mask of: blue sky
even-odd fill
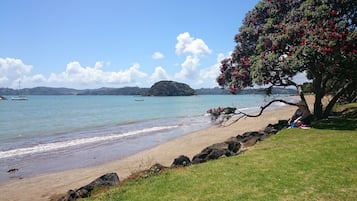
[[[217,86],[215,79],[218,75],[219,63],[223,58],[229,56],[235,45],[233,38],[241,25],[246,13],[254,8],[259,0],[222,0],[218,1],[196,0],[48,0],[0,0],[0,7],[0,87],[16,88],[20,79],[22,88],[39,86],[60,87],[67,87],[80,89],[106,87],[118,87],[131,86],[148,87],[160,80],[173,80],[189,84],[192,88],[211,87]]]

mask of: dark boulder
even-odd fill
[[[285,128],[288,128],[289,126],[289,125],[287,120],[279,120],[277,124],[270,124],[264,129],[264,133],[265,132],[269,134],[275,134],[279,131]]]
[[[194,156],[192,160],[192,164],[196,164],[206,162],[206,161],[218,159],[222,157],[227,157],[232,156],[237,154],[241,148],[241,144],[238,142],[234,140],[230,140],[222,143],[217,143],[205,148],[198,154]]]
[[[182,167],[189,166],[191,163],[190,159],[186,156],[182,155],[177,158],[175,158],[171,166],[171,167],[175,168],[178,167]]]
[[[158,163],[157,163],[155,164],[149,168],[150,169],[146,171],[148,171],[152,174],[157,174],[166,169],[168,168]]]
[[[65,197],[62,198],[58,201],[74,201],[79,198],[77,193],[75,193],[77,192],[73,190],[69,190],[65,196]]]
[[[69,190],[65,196],[59,199],[59,201],[73,201],[80,198],[86,198],[91,196],[91,191],[92,193],[93,189],[100,187],[108,187],[118,185],[120,181],[118,175],[115,173],[110,173],[103,175],[90,183],[74,191],[75,190]]]
[[[255,144],[259,141],[261,141],[267,137],[267,133],[259,131],[254,131],[252,132],[246,132],[240,135],[237,135],[236,137],[238,141],[242,143],[245,147],[251,146]]]

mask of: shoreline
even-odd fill
[[[260,117],[254,118],[242,118],[237,122],[227,127],[217,126],[217,125],[190,133],[173,139],[162,144],[127,157],[100,165],[74,169],[59,172],[44,174],[32,177],[8,181],[0,183],[0,188],[2,199],[11,201],[14,200],[49,200],[51,196],[58,194],[63,194],[72,189],[76,189],[89,183],[101,175],[111,172],[116,172],[122,180],[126,178],[135,172],[146,169],[156,163],[159,163],[165,166],[170,166],[175,158],[181,155],[185,155],[191,158],[206,147],[218,142],[222,142],[231,137],[249,131],[256,131],[261,129],[271,123],[276,123],[280,120],[290,118],[296,108],[293,106],[284,106],[270,110],[266,110]]]

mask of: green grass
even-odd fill
[[[127,201],[160,200],[164,201],[171,200],[183,201],[234,200],[323,200],[355,200],[357,196],[357,131],[351,130],[319,129],[286,129],[256,145],[248,151],[240,155],[180,169],[170,169],[156,176],[130,181],[118,187],[113,188],[107,192],[94,197],[88,200],[118,201],[123,200]]]
[[[324,129],[345,130],[357,130],[357,103],[349,103],[351,104],[340,105],[336,105],[334,109],[334,113],[339,114],[332,119],[325,119],[317,122],[313,122],[313,127],[315,128]]]

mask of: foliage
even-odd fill
[[[303,82],[302,89],[304,92],[305,93],[313,93],[313,86],[311,82],[305,82],[304,84]]]
[[[216,121],[221,115],[224,115],[226,119],[228,119],[235,113],[236,109],[235,107],[219,107],[217,108],[212,108],[207,111],[208,114],[210,114],[211,118],[212,121]]]
[[[172,169],[153,177],[131,181],[113,189],[106,193],[90,199],[108,201],[113,200],[178,200],[182,201],[189,200],[288,200],[354,200],[357,196],[357,167],[355,161],[355,157],[357,153],[357,131],[318,129],[286,129],[256,145],[250,150],[241,155],[213,161],[181,169]]]
[[[297,73],[306,72],[308,77],[313,83],[313,91],[316,96],[314,106],[314,115],[319,119],[327,116],[339,97],[351,88],[355,90],[357,82],[357,42],[357,4],[352,0],[266,0],[258,3],[253,10],[247,14],[239,33],[235,37],[236,46],[230,58],[224,59],[221,63],[220,74],[217,79],[218,84],[229,88],[231,93],[254,84],[274,86],[298,86],[293,82],[293,78]],[[323,113],[321,98],[327,94],[335,95]]]
[[[190,96],[195,94],[195,92],[191,87],[186,84],[172,81],[161,81],[156,83],[149,89],[148,94],[150,96]]]

